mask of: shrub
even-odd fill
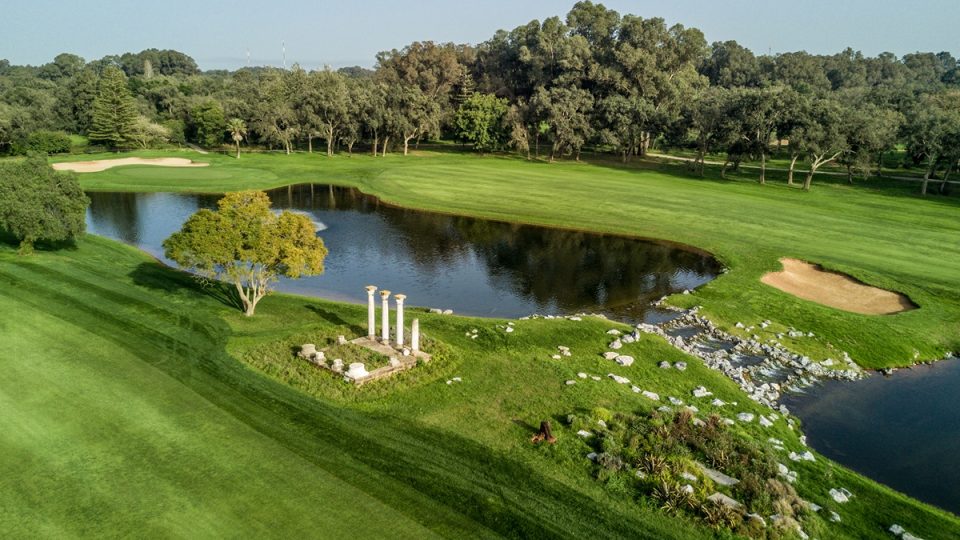
[[[792,486],[776,478],[778,471],[776,458],[769,449],[731,431],[716,417],[697,424],[691,411],[685,410],[670,414],[653,413],[648,416],[612,414],[605,409],[593,409],[590,418],[601,419],[614,417],[607,430],[598,430],[597,436],[587,442],[598,454],[594,471],[596,479],[604,484],[607,490],[620,494],[626,489],[642,503],[645,499],[655,503],[666,512],[697,517],[710,526],[755,538],[771,538],[791,535],[810,514]],[[739,484],[729,487],[729,494],[744,506],[739,510],[706,500],[707,495],[718,489],[711,480],[702,475],[697,462],[706,463],[740,480]],[[765,528],[756,520],[745,515],[744,511],[764,515],[779,514],[782,518],[776,528]],[[685,472],[699,477],[697,482],[689,481],[682,476]],[[688,482],[694,489],[684,487]]]
[[[71,148],[71,139],[65,132],[59,131],[36,131],[27,136],[26,139],[17,144],[16,153],[22,154],[35,153],[50,155],[50,154],[69,153]]]
[[[605,408],[599,407],[595,407],[591,412],[591,416],[597,421],[601,420],[607,423],[611,422],[613,418],[612,412]]]

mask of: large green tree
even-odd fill
[[[860,100],[845,106],[843,122],[843,130],[847,143],[847,150],[838,161],[846,168],[848,182],[853,183],[853,171],[857,170],[866,178],[870,173],[875,163],[880,164],[879,156],[885,151],[893,147],[896,135],[902,122],[902,115],[896,111],[880,107],[872,103]]]
[[[232,284],[247,316],[252,316],[259,301],[270,292],[272,284],[281,276],[292,278],[323,273],[327,250],[322,240],[317,235],[313,223],[307,216],[287,211],[277,214],[271,211],[269,199],[265,193],[258,191],[227,193],[218,203],[218,210],[201,209],[189,218],[179,230],[163,242],[166,257],[182,267],[204,278],[221,280]]]
[[[733,107],[729,113],[740,121],[739,133],[749,154],[760,158],[761,163],[759,180],[759,184],[765,184],[766,176],[766,159],[769,152],[769,144],[778,124],[782,109],[778,106],[783,88],[778,87],[757,89],[751,88],[739,89],[735,94]]]
[[[581,148],[592,133],[590,118],[594,104],[590,93],[583,89],[566,87],[555,87],[549,89],[541,88],[535,93],[532,103],[542,121],[548,125],[553,139],[550,158],[552,162],[557,156],[569,152],[574,153],[579,160]]]
[[[692,133],[697,151],[696,157],[693,164],[700,176],[704,176],[704,164],[706,155],[716,149],[728,147],[732,139],[740,134],[740,126],[731,113],[737,103],[731,92],[724,87],[709,87],[702,90],[695,99],[686,104],[684,116]]]
[[[101,77],[98,89],[98,93],[93,103],[92,125],[89,135],[91,141],[101,143],[113,148],[123,147],[129,143],[133,135],[135,124],[138,116],[135,102],[127,86],[127,79],[123,72],[118,68],[111,66],[105,69]]]
[[[503,119],[508,107],[507,100],[490,94],[473,93],[459,108],[455,121],[459,137],[473,144],[476,150],[483,152],[498,149],[504,140],[505,134]]]
[[[309,81],[310,90],[308,107],[311,113],[312,124],[326,141],[327,145],[327,155],[332,157],[334,150],[334,145],[342,129],[349,119],[350,109],[350,93],[343,75],[329,70],[322,70],[310,74]]]
[[[910,108],[904,128],[908,153],[916,159],[923,162],[925,167],[921,193],[926,195],[929,181],[940,167],[945,165],[945,176],[956,165],[960,148],[960,91],[941,94],[929,94],[921,97],[915,105]]]
[[[0,163],[0,228],[10,234],[19,241],[21,255],[31,252],[36,242],[55,242],[75,240],[85,232],[85,215],[89,200],[83,192],[74,173],[56,173],[41,156],[20,161],[8,161]]]
[[[408,84],[397,84],[389,87],[386,94],[387,122],[389,132],[403,140],[403,155],[408,155],[410,141],[432,134],[438,133],[440,128],[441,112],[437,102],[417,86]],[[387,141],[385,139],[384,148],[385,153]]]
[[[812,101],[808,110],[809,114],[804,129],[795,133],[791,143],[807,155],[809,162],[809,167],[803,183],[803,189],[808,191],[811,187],[814,176],[818,169],[822,166],[838,159],[848,148],[843,126],[843,107],[833,98],[819,98]]]
[[[191,112],[191,124],[198,144],[207,147],[212,147],[222,142],[226,126],[223,107],[217,101],[211,100],[206,100],[193,108]]]
[[[262,75],[257,88],[251,113],[253,117],[252,126],[265,143],[280,143],[288,155],[292,152],[294,140],[300,132],[302,128],[295,104],[293,94],[288,83],[289,79],[284,73],[278,70],[272,70]]]

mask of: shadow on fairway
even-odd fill
[[[70,240],[54,241],[39,241],[34,244],[34,251],[43,252],[51,252],[63,250],[69,250],[73,251],[77,249],[77,245],[75,240],[71,239]],[[0,228],[0,243],[9,246],[15,250],[19,249],[20,241],[12,234]]]
[[[366,335],[365,333],[367,329],[355,324],[351,324],[334,312],[316,305],[311,304],[307,304],[303,307],[313,312],[332,325],[349,328],[351,332],[357,335]]]
[[[157,262],[155,263],[140,263],[129,275],[135,284],[151,289],[168,293],[192,292],[208,296],[229,307],[243,311],[243,306],[234,288],[225,283],[209,280],[202,280],[188,273],[176,271]]]

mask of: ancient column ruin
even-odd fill
[[[381,321],[382,325],[381,334],[382,343],[389,344],[389,310],[388,299],[391,293],[389,290],[381,290],[380,294],[382,301],[382,314]]]
[[[420,336],[419,319],[415,319],[412,321],[411,332],[411,348],[414,353],[418,352],[420,349]]]
[[[396,314],[396,343],[398,348],[403,346],[404,342],[404,326],[403,313],[404,301],[407,295],[401,294],[397,294],[395,297],[397,313]]]
[[[368,296],[368,339],[375,339],[376,334],[375,315],[375,308],[374,293],[377,289],[377,287],[369,284],[366,289]]]

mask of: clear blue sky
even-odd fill
[[[72,52],[89,59],[152,47],[176,49],[193,56],[204,69],[242,67],[248,47],[254,64],[280,65],[282,40],[286,43],[287,63],[299,62],[305,67],[357,65],[372,66],[377,51],[401,47],[416,39],[476,43],[486,40],[498,29],[510,29],[534,19],[565,15],[575,0],[478,0],[472,1],[416,0],[409,2],[381,0],[330,1],[326,0],[225,1],[221,0],[166,0],[153,2],[109,0],[0,0],[0,56],[16,64],[43,64],[61,52]],[[804,50],[814,53],[833,53],[849,46],[871,56],[887,50],[898,55],[918,51],[949,51],[960,54],[956,24],[960,19],[960,0],[808,0],[792,1],[704,0],[609,0],[601,3],[614,10],[701,28],[709,42],[734,39],[758,53]]]

